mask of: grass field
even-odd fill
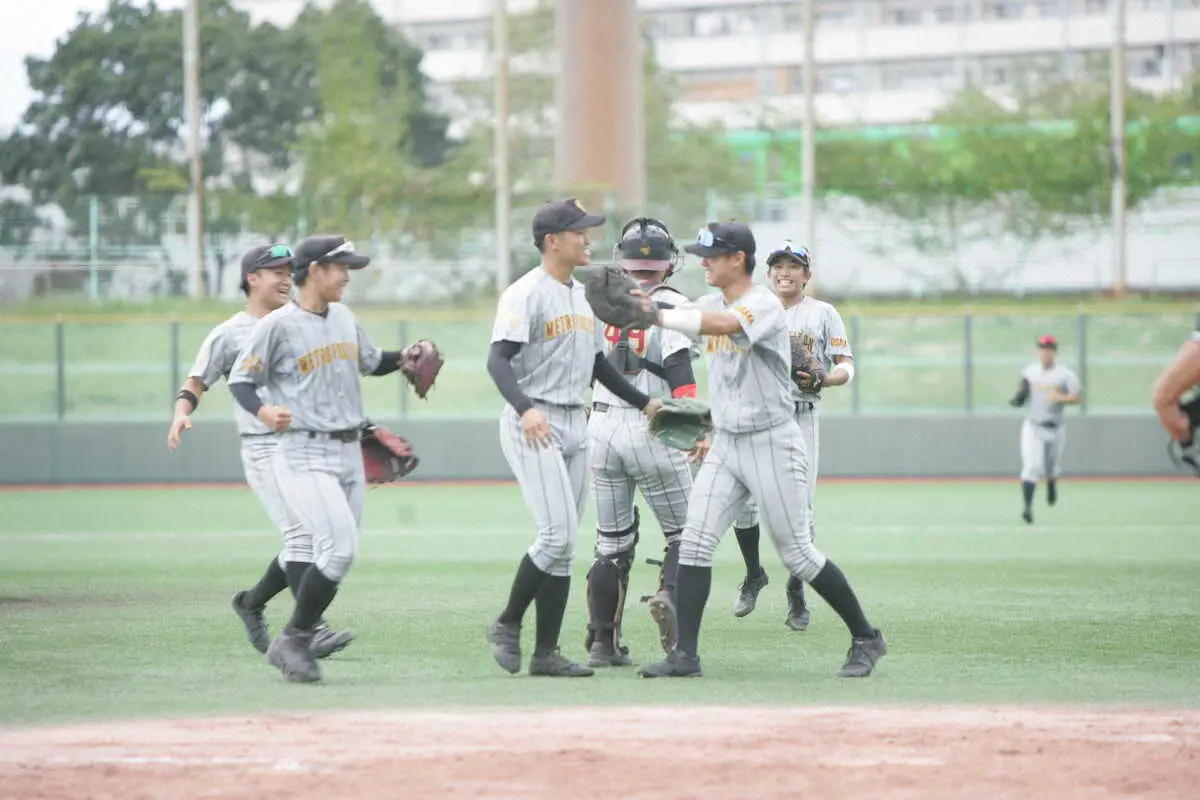
[[[494,665],[482,637],[483,626],[501,607],[517,560],[531,539],[527,514],[514,487],[412,485],[371,491],[360,558],[329,616],[359,633],[350,649],[324,662],[326,682],[316,688],[287,685],[248,645],[226,604],[233,591],[255,580],[278,543],[248,490],[230,488],[0,491],[0,547],[6,555],[0,582],[0,722],[11,725],[81,718],[351,708],[669,703],[751,704],[1072,703],[1200,706],[1200,533],[1195,526],[1195,485],[1187,482],[1067,483],[1058,508],[1041,508],[1032,528],[1019,521],[1017,487],[1004,483],[830,483],[817,493],[822,546],[845,570],[893,649],[873,679],[851,683],[833,677],[847,646],[846,633],[829,608],[818,600],[810,633],[790,635],[783,626],[783,574],[772,552],[765,561],[774,579],[753,616],[736,621],[729,611],[739,573],[734,542],[723,543],[702,639],[707,680],[672,683],[637,681],[628,670],[604,673],[591,681],[550,682],[508,677]],[[582,656],[583,582],[593,537],[590,513],[585,521],[563,646],[571,655]],[[660,656],[650,617],[631,601],[627,637],[638,661]],[[653,589],[655,567],[637,566],[630,592],[635,596]],[[658,556],[657,531],[647,530],[642,554]],[[270,611],[276,628],[292,604],[282,598]]]
[[[1061,340],[1060,358],[1084,378],[1089,412],[1148,413],[1147,388],[1176,351],[1194,318],[1178,304],[1149,308],[1130,305],[1125,312],[1088,309],[1081,347],[1079,314],[1062,306],[1033,305],[1022,311],[986,309],[971,314],[969,364],[963,310],[952,313],[935,305],[926,315],[844,311],[859,368],[851,388],[826,393],[826,413],[911,413],[964,411],[968,405],[968,375],[971,410],[986,412],[1005,408],[1020,369],[1034,358],[1032,343],[1038,334],[1052,330]],[[170,321],[149,316],[99,316],[62,322],[62,409],[67,420],[168,418],[171,399],[209,329],[233,311],[225,307],[204,320]],[[415,402],[395,379],[364,381],[367,414],[382,418],[493,417],[501,403],[484,367],[491,320],[448,321],[433,317],[412,319],[407,312],[368,310],[361,315],[369,335],[382,346],[395,346],[423,336],[438,342],[447,363],[429,403]],[[0,422],[55,418],[59,406],[58,347],[55,321],[0,322]],[[232,400],[222,388],[206,400],[204,413],[228,416]]]
[[[227,487],[0,491],[0,797],[297,798],[786,798],[938,798],[1191,797],[1200,753],[1200,545],[1193,482],[1065,482],[1058,507],[1039,506],[1034,527],[1019,522],[1017,488],[1010,482],[889,483],[831,481],[818,491],[819,544],[846,572],[891,649],[870,679],[836,679],[849,640],[838,618],[818,599],[807,634],[784,629],[783,572],[769,549],[765,561],[773,578],[753,615],[736,621],[729,610],[741,572],[735,544],[722,543],[700,643],[706,677],[687,681],[641,681],[628,669],[608,670],[581,681],[508,676],[495,665],[481,633],[503,603],[516,562],[532,537],[515,486],[410,484],[370,491],[359,558],[328,616],[359,635],[350,648],[323,661],[323,683],[290,685],[249,646],[227,599],[258,576],[279,542],[247,489]],[[562,645],[569,656],[583,657],[584,581],[593,535],[590,511],[584,522]],[[662,657],[646,609],[629,601],[625,637],[637,664]],[[629,593],[634,597],[653,588],[656,568],[638,564]],[[658,556],[658,532],[647,524],[640,554]],[[277,631],[292,604],[283,596],[268,609]]]

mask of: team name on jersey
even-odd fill
[[[810,353],[812,352],[816,341],[815,337],[808,333],[803,331],[791,331],[791,337],[795,339],[799,339]]]
[[[578,331],[589,333],[595,333],[595,321],[594,317],[575,314],[566,314],[553,319],[545,323],[544,332],[545,339],[549,340]]]
[[[707,337],[705,354],[732,353],[743,353],[749,349],[735,344],[729,335],[717,335]]]
[[[358,360],[358,345],[353,342],[336,342],[316,349],[300,357],[297,361],[297,365],[302,375],[307,375],[317,368],[328,365],[336,360]]]

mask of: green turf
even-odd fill
[[[886,631],[893,650],[869,681],[834,678],[848,643],[843,627],[823,601],[816,601],[812,630],[789,634],[782,625],[784,575],[768,545],[765,562],[773,579],[753,616],[736,621],[729,611],[739,574],[737,550],[730,540],[722,544],[702,639],[703,681],[638,681],[629,670],[609,671],[587,681],[539,680],[504,674],[492,661],[481,631],[505,599],[515,564],[530,541],[528,518],[514,487],[408,485],[370,491],[359,560],[329,616],[360,634],[350,649],[324,662],[326,681],[318,686],[290,686],[250,648],[226,603],[234,590],[257,578],[277,543],[248,489],[135,489],[0,492],[0,724],[28,724],[77,718],[349,708],[567,704],[1064,703],[1200,706],[1200,544],[1193,483],[1068,483],[1058,508],[1038,507],[1035,527],[1020,522],[1016,487],[1010,483],[883,484],[830,482],[818,491],[819,543],[847,572],[874,622]],[[583,579],[593,538],[590,510],[584,522],[563,644],[570,656],[582,657]],[[660,656],[645,606],[629,602],[627,639],[638,661]],[[638,564],[630,591],[634,597],[653,588],[655,568]],[[651,523],[643,533],[642,555],[658,556],[658,534]],[[277,628],[291,604],[282,597],[269,611]]]
[[[1002,410],[1015,388],[1020,369],[1035,358],[1031,344],[1039,333],[1053,330],[1061,341],[1060,359],[1083,374],[1089,411],[1148,413],[1147,388],[1176,351],[1193,318],[1183,310],[1155,313],[1094,313],[1086,318],[1086,364],[1081,365],[1080,322],[1077,314],[1047,313],[1034,306],[1025,314],[971,313],[971,368],[964,362],[967,324],[963,314],[846,316],[859,368],[853,386],[826,393],[826,413],[866,413],[991,411]],[[162,419],[203,338],[224,313],[210,321],[93,320],[63,323],[63,408],[66,419]],[[439,343],[447,363],[429,403],[419,402],[394,377],[363,382],[367,414],[380,418],[493,417],[502,403],[485,369],[490,321],[407,320],[396,314],[367,313],[363,325],[376,343],[389,348],[423,336]],[[0,421],[55,417],[59,405],[54,324],[42,322],[0,323]],[[228,415],[232,400],[222,386],[205,404],[205,413]],[[698,366],[702,386],[704,365]]]

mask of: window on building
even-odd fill
[[[1094,15],[1105,14],[1109,12],[1109,0],[1084,0],[1083,7],[1084,13]]]
[[[981,80],[984,86],[1000,88],[1011,86],[1015,83],[1015,71],[1013,63],[1008,58],[987,58],[982,61],[980,73]]]
[[[842,0],[834,2],[818,2],[814,12],[815,24],[819,27],[837,28],[852,27],[857,23],[857,12],[854,4]],[[787,5],[794,7],[799,18],[799,28],[803,27],[803,3],[791,3]]]
[[[818,67],[817,76],[817,91],[841,94],[850,94],[862,91],[864,82],[861,70],[855,67],[844,66],[832,67]]]
[[[1063,16],[1065,11],[1066,5],[1064,0],[1037,0],[1036,5],[1036,11],[1038,15],[1043,18],[1059,18]]]
[[[718,7],[696,12],[692,19],[692,34],[698,37],[717,37],[754,34],[758,29],[755,13],[756,9],[752,6],[737,6],[733,7]]]
[[[927,60],[890,64],[882,69],[882,87],[888,90],[924,90],[953,88],[959,84],[957,72],[953,60]]]
[[[958,21],[960,8],[954,3],[939,3],[934,9],[934,16],[938,23],[950,23]]]
[[[1127,55],[1127,70],[1129,78],[1157,78],[1163,76],[1164,66],[1165,49],[1162,45],[1156,47],[1131,49]]]
[[[675,73],[679,80],[685,98],[690,101],[719,101],[726,100],[735,101],[752,99],[757,96],[759,87],[757,72],[752,69],[730,69],[726,70],[689,70]]]
[[[984,6],[984,18],[989,19],[1012,20],[1021,18],[1024,13],[1023,3],[1018,0],[989,0]]]
[[[906,2],[902,0],[890,0],[885,8],[884,19],[885,24],[900,25],[917,25],[921,24],[922,10],[921,6],[913,2]]]

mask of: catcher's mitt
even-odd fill
[[[631,296],[631,292],[641,287],[619,267],[600,267],[583,272],[586,298],[597,318],[610,325],[623,329],[649,329],[657,319],[657,311],[645,308],[646,298]]]
[[[703,401],[692,398],[663,399],[661,410],[647,423],[650,433],[668,446],[685,451],[693,450],[707,435],[713,428],[710,406]]]
[[[369,484],[380,484],[394,481],[407,475],[417,467],[419,460],[408,441],[402,437],[381,426],[369,424],[363,429],[361,443],[366,479]]]
[[[403,351],[400,370],[412,386],[418,397],[425,399],[429,390],[434,384],[444,362],[436,345],[430,340],[422,339],[415,342]]]
[[[823,365],[811,353],[800,337],[791,336],[792,362],[792,379],[801,390],[813,393],[819,393],[823,386],[827,373]]]
[[[1193,390],[1193,397],[1187,402],[1179,405],[1188,417],[1190,434],[1188,441],[1184,444],[1173,440],[1169,442],[1168,451],[1173,462],[1181,469],[1190,469],[1200,478],[1200,441],[1197,434],[1200,429],[1200,388]]]

